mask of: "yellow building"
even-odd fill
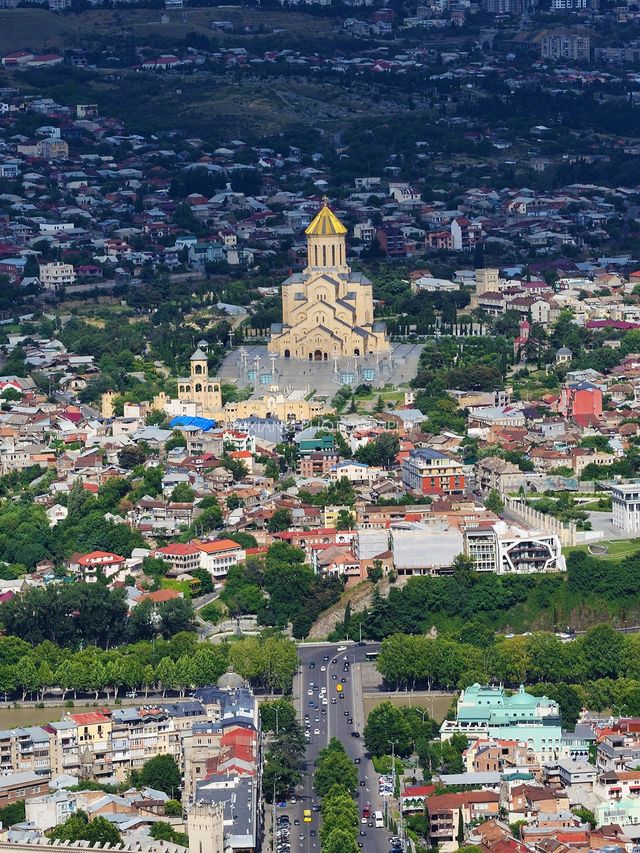
[[[384,323],[373,319],[372,284],[363,274],[352,272],[346,263],[346,228],[329,208],[325,199],[324,205],[307,228],[307,265],[303,272],[292,274],[282,285],[283,323],[272,325],[269,351],[286,358],[293,358],[311,361],[325,361],[335,357],[362,356],[374,353],[388,354],[390,347]]]
[[[178,379],[178,398],[181,403],[186,402],[194,403],[206,412],[217,411],[222,408],[222,401],[220,380],[209,377],[207,355],[199,346],[190,359],[190,377]]]

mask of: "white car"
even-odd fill
[[[313,696],[313,690],[308,690],[307,693],[308,696]]]
[[[321,667],[321,672],[326,672],[326,667],[327,666],[323,665]]]
[[[338,647],[337,652],[341,652],[346,651],[347,647],[343,645]]]
[[[320,734],[320,730],[316,728],[314,731],[314,735],[319,736]]]

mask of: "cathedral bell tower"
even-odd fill
[[[307,246],[308,263],[306,272],[328,269],[344,272],[349,272],[346,262],[346,239],[347,229],[340,221],[328,206],[328,200],[325,196],[321,209],[306,229],[305,233],[308,239]]]

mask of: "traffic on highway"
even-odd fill
[[[392,793],[387,779],[379,779],[365,750],[362,736],[364,713],[358,667],[377,651],[377,644],[353,643],[308,645],[299,648],[300,667],[294,690],[296,704],[306,743],[305,763],[303,779],[288,802],[277,804],[275,811],[276,830],[274,837],[276,853],[320,853],[319,829],[321,800],[315,793],[313,785],[315,762],[319,752],[334,737],[340,740],[359,771],[359,783],[355,793],[361,819],[357,845],[366,853],[399,853],[402,847],[400,839],[391,838],[383,823],[384,800]]]

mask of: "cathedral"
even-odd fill
[[[328,206],[326,198],[323,206],[305,231],[307,238],[307,265],[303,272],[293,274],[282,283],[283,320],[281,324],[272,324],[268,350],[283,358],[302,359],[308,361],[326,361],[330,359],[376,354],[387,355],[391,350],[384,323],[373,319],[372,283],[362,273],[352,273],[346,262],[346,228]]]

